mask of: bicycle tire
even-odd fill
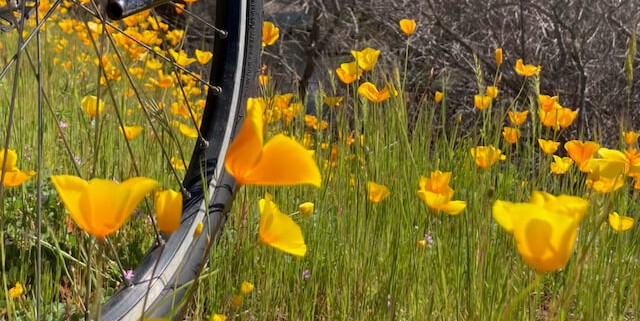
[[[235,179],[224,170],[224,160],[228,146],[242,123],[246,111],[244,107],[247,98],[257,95],[257,81],[260,65],[261,32],[262,24],[262,0],[216,0],[216,27],[227,32],[225,37],[216,37],[214,41],[214,58],[211,70],[210,83],[223,89],[219,94],[209,91],[200,130],[206,143],[196,143],[183,183],[189,195],[185,198],[180,228],[168,239],[165,245],[151,248],[134,272],[133,285],[122,289],[110,298],[103,306],[101,312],[101,320],[137,320],[143,317],[161,317],[173,310],[187,291],[183,286],[194,279],[200,272],[207,260],[210,246],[214,243],[226,222],[227,214],[234,197]],[[204,227],[201,234],[195,235],[194,231],[201,221]]]

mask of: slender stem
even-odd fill
[[[104,239],[97,239],[98,247],[98,253],[96,263],[96,274],[97,272],[96,281],[96,290],[93,304],[95,305],[93,309],[95,315],[93,320],[100,321],[101,315],[102,298],[103,276],[103,260],[105,244]],[[89,270],[89,275],[91,275],[91,270]]]
[[[513,299],[510,302],[506,310],[503,310],[502,319],[505,320],[517,319],[510,317],[513,311],[519,303],[523,301],[529,294],[533,290],[537,288],[542,282],[544,280],[545,274],[541,273],[537,273],[535,279]]]
[[[90,237],[87,255],[87,264],[86,285],[84,302],[85,310],[85,321],[90,321],[90,314],[89,310],[91,294],[91,288],[92,284],[91,279],[92,253],[93,255],[93,239]]]

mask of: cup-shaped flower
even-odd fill
[[[407,35],[411,35],[415,32],[416,26],[416,21],[412,19],[403,19],[399,21],[399,24],[401,31]]]
[[[534,192],[530,203],[515,203],[499,200],[494,203],[492,212],[494,218],[506,231],[514,236],[518,251],[526,263],[538,271],[543,272],[555,271],[564,267],[567,263],[573,251],[578,227],[588,207],[588,202],[582,198],[565,195],[555,196],[542,192]]]
[[[341,96],[323,96],[323,103],[327,105],[329,107],[338,107],[344,98]]]
[[[390,97],[389,88],[385,87],[379,91],[378,90],[375,85],[369,82],[366,82],[361,84],[358,88],[358,93],[365,98],[370,101],[375,103],[379,103],[385,101]]]
[[[563,107],[559,105],[548,112],[543,109],[539,109],[540,119],[544,126],[554,128],[554,130],[558,130],[561,128],[566,128],[570,126],[574,121],[577,115],[578,111],[574,111],[568,108]]]
[[[98,238],[102,239],[120,228],[145,196],[159,185],[155,180],[143,177],[137,177],[131,178],[121,183],[116,183],[115,181],[95,178],[88,182],[76,176],[64,175],[51,176],[52,182],[68,212],[79,227]]]
[[[500,66],[503,62],[503,49],[501,48],[496,48],[495,51],[494,58],[495,56],[495,61],[496,65]]]
[[[553,109],[561,107],[558,102],[558,96],[551,96],[540,94],[538,97],[540,107],[543,111],[548,112],[552,111]]]
[[[515,111],[510,111],[507,113],[509,119],[514,126],[519,126],[523,124],[526,120],[529,113],[529,110],[519,112]]]
[[[503,137],[507,143],[511,144],[515,144],[518,140],[520,137],[521,133],[519,129],[515,127],[504,127],[502,133]]]
[[[124,131],[123,128],[119,126],[118,128],[120,132],[124,135],[127,140],[131,140],[138,136],[143,130],[143,126],[124,126]]]
[[[515,66],[515,69],[517,73],[525,77],[528,77],[538,75],[541,70],[541,68],[542,67],[529,64],[524,64],[522,59],[518,59]]]
[[[81,103],[82,108],[85,113],[92,118],[96,117],[97,115],[102,113],[105,104],[102,100],[93,95],[89,95],[82,98]]]
[[[559,175],[565,174],[570,168],[573,163],[572,159],[568,157],[562,157],[562,158],[556,155],[552,155],[554,160],[550,165],[551,172],[554,174]]]
[[[176,51],[172,49],[169,49],[169,53],[175,62],[176,63],[180,66],[185,67],[191,64],[197,60],[198,59],[189,57],[187,53],[183,50]]]
[[[576,140],[572,140],[564,144],[565,149],[568,154],[579,167],[582,172],[589,172],[588,165],[588,161],[593,158],[594,154],[595,154],[601,146],[597,143],[592,141],[588,141],[584,142]]]
[[[183,200],[182,193],[169,189],[167,190],[154,192],[154,204],[156,215],[158,229],[163,232],[170,233],[176,231],[179,227],[182,214],[182,208]]]
[[[384,185],[375,183],[376,182],[368,181],[367,183],[367,187],[368,197],[369,201],[373,203],[378,203],[380,202],[390,195],[390,192],[388,188]]]
[[[632,130],[628,131],[626,131],[622,133],[623,140],[624,140],[627,145],[630,145],[637,141],[640,136],[640,132],[636,132]]]
[[[9,297],[16,299],[23,295],[24,291],[24,289],[21,283],[18,282],[17,281],[13,287],[9,289],[8,294],[9,292]]]
[[[474,95],[474,104],[475,106],[478,110],[482,110],[486,109],[491,105],[492,99],[491,97],[482,95]]]
[[[499,93],[499,91],[498,87],[494,86],[487,86],[485,95],[488,97],[492,98],[492,99],[497,97]]]
[[[356,61],[348,63],[342,63],[339,68],[336,69],[336,73],[340,80],[345,84],[349,84],[360,78],[363,72],[358,66]]]
[[[441,211],[451,215],[456,215],[463,211],[466,207],[466,202],[462,201],[452,201],[454,190],[449,185],[451,177],[451,172],[444,172],[436,171],[431,172],[431,176],[428,178],[421,176],[419,183],[419,189],[417,192],[417,196],[424,201],[427,206],[437,211]]]
[[[24,171],[20,170],[17,166],[17,154],[15,150],[9,149],[5,150],[0,148],[0,167],[6,160],[5,166],[5,170],[0,169],[0,175],[4,175],[3,186],[6,187],[15,187],[19,186],[32,177],[37,173],[34,171]]]
[[[443,101],[444,96],[443,92],[439,91],[436,91],[434,95],[434,102],[437,104],[441,103],[442,99]]]
[[[301,257],[306,254],[307,249],[302,232],[299,226],[294,222],[292,218],[280,211],[277,206],[272,200],[271,194],[266,194],[264,199],[259,200],[260,214],[259,237],[261,242],[269,245],[286,253]]]
[[[314,211],[314,203],[310,202],[304,202],[298,206],[298,210],[302,216],[304,216],[308,217],[312,215]]]
[[[272,45],[276,42],[279,37],[279,28],[275,26],[272,22],[266,21],[263,22],[262,33],[262,47],[269,46],[267,45]]]
[[[309,184],[317,187],[321,186],[321,175],[318,167],[309,151],[295,140],[282,134],[278,134],[272,138],[263,146],[263,135],[265,102],[260,99],[249,98],[247,102],[247,111],[246,118],[239,132],[229,147],[225,160],[225,166],[227,170],[236,180],[239,184],[244,185],[252,184],[257,185],[286,185]]]
[[[608,215],[608,220],[609,224],[613,230],[617,232],[621,232],[626,231],[632,228],[634,225],[635,220],[631,217],[624,216],[620,215],[616,212],[613,212]]]
[[[375,65],[380,54],[380,51],[372,48],[368,47],[360,51],[351,51],[352,56],[355,58],[358,65],[362,70],[367,71],[372,70]]]
[[[540,147],[544,153],[549,155],[554,154],[557,150],[560,144],[561,143],[552,140],[538,139],[538,142]]]
[[[197,60],[201,65],[205,65],[213,58],[213,54],[209,51],[204,51],[197,49],[195,51],[195,55]]]
[[[251,283],[247,281],[243,281],[241,285],[241,292],[245,295],[250,295],[254,288],[254,285]]]
[[[495,164],[499,160],[505,160],[506,156],[502,152],[501,150],[496,148],[492,146],[478,146],[474,148],[471,148],[470,152],[477,166],[483,169],[486,169]]]
[[[634,175],[640,174],[640,158],[637,152],[633,149],[629,149],[624,152],[617,150],[605,148],[601,148],[596,152],[601,158],[592,161],[604,163],[611,165],[620,164],[616,167],[622,166],[622,174],[633,176]]]

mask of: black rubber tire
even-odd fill
[[[104,304],[101,311],[101,320],[138,320],[142,317],[162,317],[174,309],[188,290],[182,286],[195,278],[199,274],[207,260],[209,249],[223,229],[234,196],[235,180],[224,170],[224,160],[228,146],[237,132],[246,112],[245,104],[248,97],[257,97],[257,81],[260,65],[262,21],[262,0],[217,0],[215,26],[227,32],[227,37],[216,37],[214,45],[214,59],[210,79],[212,84],[221,88],[223,93],[216,95],[210,89],[200,131],[208,144],[199,144],[195,147],[184,181],[189,197],[185,197],[181,226],[168,240],[164,246],[151,249],[134,272],[133,286],[127,287],[119,291]],[[195,236],[194,231],[199,222],[203,222],[204,228],[200,235]],[[145,296],[147,302],[144,308]]]

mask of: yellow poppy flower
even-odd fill
[[[0,166],[6,161],[5,168],[4,166],[5,171],[17,171],[19,170],[17,166],[17,154],[15,150],[10,149],[4,150],[5,149],[0,149]],[[2,168],[0,168],[1,172]]]
[[[99,179],[95,178],[88,182],[76,176],[64,175],[51,176],[52,182],[68,212],[79,227],[98,238],[102,239],[120,228],[146,194],[156,188],[159,184],[154,180],[142,177],[131,178],[121,183],[117,183],[112,180]]]
[[[518,128],[512,127],[504,127],[502,133],[504,140],[510,144],[515,144],[518,140],[521,134],[520,130]]]
[[[625,163],[616,160],[600,158],[598,159],[591,159],[586,162],[587,163],[586,167],[588,172],[586,183],[587,187],[593,190],[594,192],[604,194],[612,192],[622,187],[624,183]]]
[[[264,199],[259,200],[260,214],[259,237],[261,242],[269,245],[286,253],[301,257],[306,254],[307,249],[300,227],[288,215],[281,213],[276,204],[272,200],[271,194],[266,194]]]
[[[481,95],[474,95],[474,104],[477,109],[482,111],[482,110],[486,109],[491,105],[492,99],[492,98],[487,96]]]
[[[497,97],[499,93],[499,91],[498,87],[494,86],[487,86],[485,95],[488,97],[490,97],[492,99]]]
[[[122,128],[119,125],[118,129],[125,137],[127,140],[131,140],[138,136],[143,130],[143,126],[124,126],[124,132]]]
[[[474,148],[471,148],[470,152],[477,166],[483,169],[487,169],[489,167],[493,165],[499,160],[505,160],[506,156],[502,154],[502,151],[492,146],[478,146]]]
[[[227,319],[226,315],[222,314],[214,314],[212,318],[212,321],[226,321]]]
[[[336,69],[336,74],[341,81],[346,84],[349,84],[360,78],[364,70],[358,68],[356,61],[348,63],[342,63],[339,68]]]
[[[538,139],[538,142],[540,147],[543,151],[544,153],[549,155],[554,154],[557,150],[560,144],[559,142],[554,141],[550,140]]]
[[[451,176],[451,172],[442,172],[437,170],[431,172],[431,176],[428,178],[421,176],[419,183],[419,189],[417,192],[417,196],[424,201],[427,206],[437,211],[442,211],[450,215],[457,215],[466,208],[466,202],[462,201],[452,201],[451,198],[453,197],[454,191],[449,185]]]
[[[181,50],[177,52],[173,49],[169,49],[169,52],[171,56],[174,60],[179,66],[185,67],[196,61],[196,59],[194,58],[189,58],[187,54],[182,50]]]
[[[514,126],[519,126],[523,124],[526,120],[529,113],[529,112],[530,111],[526,110],[521,112],[514,111],[510,111],[507,113],[509,118],[511,122]]]
[[[579,167],[582,172],[589,172],[588,166],[589,160],[593,158],[594,154],[595,154],[601,146],[597,143],[592,141],[588,141],[584,142],[576,140],[572,140],[564,144],[565,149],[570,157]]]
[[[6,187],[15,187],[19,186],[32,177],[36,175],[36,171],[24,171],[20,170],[17,166],[17,154],[15,150],[9,149],[5,151],[4,149],[0,149],[0,167],[4,163],[6,157],[6,162],[5,166],[3,186]],[[2,169],[0,168],[0,175],[2,175]]]
[[[628,162],[631,167],[640,167],[640,152],[634,148],[628,148],[623,152]],[[628,174],[631,175],[635,175],[632,173]],[[634,170],[629,171],[633,173]]]
[[[170,189],[168,190],[154,192],[154,204],[157,221],[157,225],[159,230],[167,233],[171,233],[177,230],[180,225],[180,222],[182,214],[182,201],[183,203],[182,193]]]
[[[154,58],[153,58],[146,60],[145,66],[150,69],[155,70],[161,69],[163,65],[162,62]]]
[[[267,86],[270,80],[270,76],[266,75],[259,75],[259,84],[262,86]]]
[[[541,109],[546,112],[550,112],[556,108],[557,108],[561,107],[558,102],[558,96],[553,96],[553,97],[546,95],[539,94],[538,97],[539,102],[540,106]]]
[[[358,65],[362,70],[367,71],[372,70],[375,65],[380,54],[380,51],[368,47],[360,51],[351,51],[352,56],[355,58]]]
[[[550,165],[551,172],[554,174],[559,175],[565,174],[570,168],[573,163],[572,159],[568,157],[562,157],[562,158],[556,155],[553,155],[554,163],[553,161]]]
[[[170,162],[171,166],[177,170],[184,170],[186,167],[185,163],[181,160],[183,159],[173,156],[172,156],[170,160]]]
[[[526,263],[540,272],[554,271],[563,268],[567,263],[573,251],[578,227],[588,207],[588,202],[582,198],[565,195],[555,196],[542,192],[534,192],[530,203],[515,203],[499,200],[494,203],[492,213],[494,218],[506,231],[514,236],[518,251]]]
[[[557,109],[557,114],[556,118],[557,120],[557,124],[558,125],[554,126],[554,129],[562,128],[566,128],[570,126],[574,121],[577,116],[578,110],[570,110],[572,109],[561,107],[563,108]]]
[[[204,226],[202,222],[199,222],[196,226],[193,233],[194,237],[196,237],[202,233]]]
[[[264,21],[263,23],[262,32],[262,47],[265,47],[269,45],[273,45],[277,40],[279,37],[279,33],[280,29],[276,27],[273,23],[268,21]]]
[[[632,228],[634,225],[635,220],[631,217],[623,216],[619,215],[617,212],[613,212],[608,215],[608,220],[609,224],[613,230],[617,232],[621,232],[626,231]]]
[[[541,67],[528,64],[526,65],[524,64],[522,59],[518,59],[515,66],[515,69],[517,73],[525,77],[528,77],[538,75],[541,70]]]
[[[285,185],[308,184],[318,187],[321,185],[321,177],[319,169],[312,156],[301,144],[289,137],[279,134],[275,136],[263,146],[264,111],[266,107],[264,101],[259,99],[249,98],[247,102],[247,112],[245,120],[239,132],[229,147],[225,160],[225,167],[240,185],[254,184],[259,185]]]
[[[388,189],[385,185],[378,184],[374,182],[370,181],[367,182],[367,187],[368,197],[369,201],[373,203],[379,203],[390,195],[390,191]]]
[[[205,65],[212,59],[213,55],[211,52],[207,51],[202,51],[198,49],[195,50],[195,55],[197,60],[201,65]]]
[[[415,31],[416,27],[416,23],[415,20],[411,19],[403,19],[399,21],[400,30],[407,35],[412,35]]]
[[[343,98],[342,96],[324,96],[323,99],[323,103],[330,107],[336,107],[342,102]]]
[[[375,86],[375,85],[369,82],[366,82],[361,84],[358,88],[358,93],[365,98],[370,101],[375,103],[379,103],[385,101],[390,97],[389,88],[385,87],[379,91]]]
[[[640,132],[636,132],[631,130],[630,131],[626,131],[622,133],[623,139],[627,145],[630,145],[637,141],[640,136]]]
[[[253,292],[254,286],[252,283],[245,281],[243,281],[241,285],[241,291],[244,295],[248,295]]]
[[[190,138],[197,138],[198,136],[198,131],[197,129],[193,127],[180,122],[175,121],[175,124],[183,135]]]
[[[18,282],[17,281],[13,287],[9,289],[9,295],[10,297],[15,299],[18,298],[23,295],[24,291],[24,289],[21,283]]]
[[[310,202],[306,202],[299,205],[298,210],[302,216],[304,216],[308,217],[312,215],[314,211],[314,203]]]
[[[440,104],[444,97],[444,96],[443,92],[440,91],[436,91],[434,95],[434,101],[436,104]]]
[[[99,114],[101,114],[104,108],[104,102],[100,99],[93,95],[89,95],[82,98],[81,103],[82,108],[85,113],[92,118],[94,118]]]
[[[503,49],[501,48],[496,48],[495,51],[495,61],[496,65],[500,66],[503,62]]]

